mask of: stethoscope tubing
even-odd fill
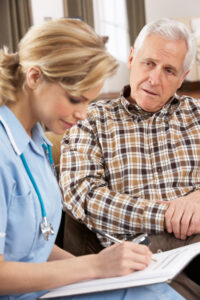
[[[22,153],[20,156],[21,159],[23,163],[25,169],[27,173],[34,188],[39,200],[41,208],[42,216],[43,218],[46,217],[46,211],[45,209],[43,200],[38,187],[34,178],[32,174],[25,158],[24,154]]]

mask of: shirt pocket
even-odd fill
[[[38,232],[38,228],[36,216],[36,208],[34,202],[34,197],[33,192],[29,191],[24,195],[13,195],[8,209],[8,215],[6,235],[5,255],[5,259],[9,260],[20,261],[20,260],[24,261],[28,260],[27,258],[30,254],[32,249]]]

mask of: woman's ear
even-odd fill
[[[42,72],[40,68],[36,66],[34,67],[29,68],[27,72],[26,77],[27,84],[30,89],[35,89],[41,81],[41,80],[43,76],[42,77]]]

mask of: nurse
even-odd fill
[[[87,104],[98,96],[105,79],[115,73],[117,66],[115,59],[106,51],[103,40],[87,25],[81,21],[69,19],[61,19],[53,21],[48,21],[37,27],[32,27],[21,41],[17,53],[9,54],[5,49],[1,50],[0,67],[0,299],[35,299],[50,289],[87,279],[124,275],[147,267],[151,259],[151,253],[147,247],[129,242],[111,246],[98,254],[79,257],[75,257],[54,245],[60,222],[62,206],[61,194],[54,173],[51,152],[51,143],[46,139],[41,125],[57,134],[62,134],[79,120],[85,119],[87,115]],[[167,299],[183,299],[168,286],[163,284],[153,286],[75,297],[75,299],[124,299],[141,298],[162,299],[162,295],[167,295]]]

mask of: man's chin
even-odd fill
[[[151,103],[142,102],[144,103],[139,102],[141,103],[138,103],[138,105],[141,109],[145,111],[145,112],[154,113],[160,110],[161,109],[152,105],[152,101]]]
[[[134,99],[132,96],[128,98],[129,101],[134,104],[138,105],[141,109],[145,111],[145,112],[154,113],[160,110],[161,108],[157,106],[155,106],[155,103],[158,102],[158,96],[149,96],[144,97],[144,95],[137,95]],[[138,101],[136,100],[139,99]]]

